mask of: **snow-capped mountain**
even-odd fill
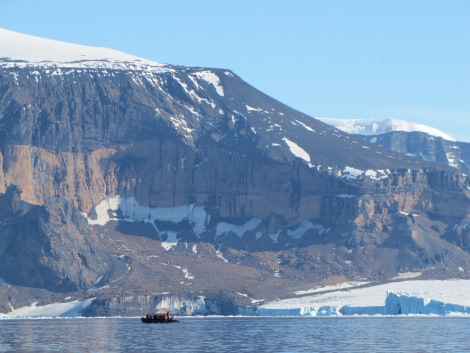
[[[150,303],[179,302],[187,315],[195,312],[184,300],[205,305],[205,313],[232,313],[238,305],[249,306],[261,299],[281,298],[318,283],[328,284],[349,279],[388,280],[399,272],[422,271],[423,276],[465,274],[470,270],[470,243],[468,177],[454,169],[396,153],[342,131],[284,105],[252,87],[230,70],[166,65],[146,61],[119,52],[39,39],[3,30],[0,34],[0,234],[0,313],[40,295],[45,300],[70,291],[76,297],[93,296],[96,300],[89,310],[95,314],[133,313]],[[12,304],[1,298],[15,298]],[[40,289],[23,292],[24,287]]]
[[[468,172],[470,171],[470,143],[456,141],[453,137],[437,129],[421,124],[399,120],[389,119],[341,119],[319,118],[322,121],[335,127],[347,133],[360,137],[369,142],[393,151],[397,152],[423,160],[437,163],[459,169]]]
[[[385,118],[383,119],[346,119],[324,118],[316,118],[343,131],[350,134],[369,136],[381,135],[386,133],[399,131],[404,132],[422,132],[432,136],[439,137],[449,141],[456,141],[453,137],[435,128],[422,124],[401,120]]]

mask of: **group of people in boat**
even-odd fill
[[[148,320],[152,319],[155,320],[168,320],[171,318],[171,314],[169,310],[165,313],[151,313],[153,314],[147,313],[146,318]]]

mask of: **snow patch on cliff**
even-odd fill
[[[220,236],[224,234],[233,233],[241,238],[246,232],[255,230],[259,225],[262,221],[258,218],[253,218],[244,224],[240,225],[231,224],[224,222],[219,222],[216,227],[216,236]]]
[[[245,106],[248,112],[259,112],[269,114],[269,112],[261,108],[258,108],[250,106],[246,104],[245,105]]]
[[[172,248],[176,247],[178,243],[177,234],[176,232],[169,231],[165,233],[167,237],[166,241],[162,241],[161,245],[166,251],[170,251]],[[159,233],[159,235],[162,235],[160,232]]]
[[[304,160],[310,165],[308,166],[312,166],[311,162],[311,158],[308,152],[306,151],[296,143],[290,140],[286,137],[284,137],[283,140],[286,143],[290,150],[292,154],[296,155],[295,156]]]
[[[194,233],[198,236],[205,231],[210,219],[210,217],[202,206],[196,206],[192,204],[166,208],[154,208],[140,205],[134,197],[127,197],[113,196],[105,199],[95,206],[96,219],[86,216],[90,225],[99,225],[104,226],[110,221],[143,222],[152,224],[161,237],[166,236],[166,240],[161,244],[165,249],[169,250],[178,244],[178,240],[177,233],[172,231],[160,231],[157,227],[155,222],[162,221],[176,224],[187,220],[191,223]]]
[[[362,170],[354,168],[355,167],[353,167],[348,166],[344,168],[341,175],[342,176],[347,179],[356,179],[362,176],[363,172]]]
[[[338,177],[342,177],[350,180],[353,179],[358,179],[364,176],[369,178],[373,180],[378,180],[382,179],[387,178],[390,172],[390,170],[363,170],[355,168],[350,166],[346,166],[345,168],[337,173]]]
[[[177,231],[171,230],[162,230],[158,228],[158,222],[170,222],[176,225],[181,222],[190,222],[195,235],[199,237],[202,233],[206,231],[210,220],[210,216],[202,206],[188,205],[166,208],[152,208],[140,205],[133,197],[126,197],[115,196],[108,197],[95,206],[96,217],[92,217],[88,215],[84,214],[88,221],[88,224],[104,226],[110,221],[143,222],[151,224],[155,229],[162,240],[162,247],[168,251],[177,246],[182,237]],[[241,239],[246,233],[254,231],[259,227],[262,222],[260,218],[255,217],[242,224],[237,224],[225,222],[217,222],[215,230],[216,238],[228,234],[234,234]],[[320,234],[328,233],[329,229],[325,229],[322,225],[313,223],[307,220],[300,223],[297,227],[288,229],[286,232],[288,237],[292,239],[300,239],[308,230],[313,230]],[[277,233],[268,235],[274,243],[278,243],[278,237],[281,232],[280,229]],[[260,239],[262,234],[261,232],[256,232],[256,240]],[[197,253],[197,248],[194,248],[192,252]]]
[[[294,120],[306,129],[311,132],[315,132],[315,130],[306,124],[299,120]]]
[[[198,72],[194,73],[194,75],[203,80],[213,85],[216,91],[220,96],[224,96],[224,92],[223,88],[220,84],[220,80],[218,76],[213,72],[208,70]]]
[[[309,230],[315,230],[319,233],[317,234],[322,234],[329,231],[319,224],[313,224],[312,222],[308,221],[303,221],[296,229],[288,230],[287,233],[288,236],[294,239],[299,239]]]

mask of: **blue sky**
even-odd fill
[[[108,47],[153,60],[178,65],[226,68],[232,70],[253,86],[296,109],[315,117],[354,118],[394,118],[426,124],[437,128],[461,140],[470,142],[470,0],[421,0],[323,0],[240,0],[234,1],[210,0],[152,0],[112,0],[53,1],[49,0],[1,0],[0,5],[0,27],[37,36],[87,45]]]

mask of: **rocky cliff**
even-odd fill
[[[466,142],[457,141],[451,136],[439,130],[429,126],[395,119],[341,119],[321,118],[322,121],[343,131],[376,145],[401,154],[455,168],[468,172],[470,163],[470,144]]]
[[[372,136],[363,136],[363,138],[385,148],[420,159],[437,163],[459,169],[466,172],[470,171],[470,144],[466,142],[453,141],[444,139],[441,137],[435,137],[423,132],[408,132],[394,131],[382,135]]]
[[[33,302],[36,296],[44,303],[69,299],[97,298],[88,313],[124,313],[144,309],[142,302],[154,308],[162,298],[206,298],[203,303],[214,303],[206,313],[230,313],[235,305],[248,306],[261,300],[290,296],[296,290],[353,279],[387,280],[399,272],[421,271],[423,275],[437,277],[466,276],[470,269],[469,200],[469,178],[458,170],[402,155],[344,133],[275,101],[227,70],[153,65],[139,62],[81,61],[66,62],[25,62],[7,58],[0,62],[0,190],[3,206],[0,216],[0,279],[3,311]]]

